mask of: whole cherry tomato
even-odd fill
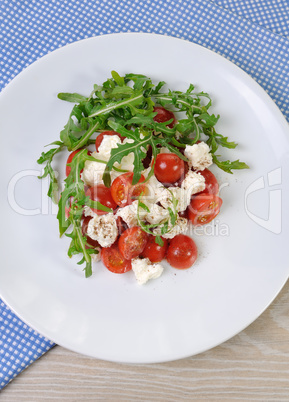
[[[179,158],[176,154],[170,153],[157,154],[154,171],[156,177],[160,182],[165,183],[170,183],[172,184],[178,181],[184,175],[185,171],[185,164],[183,160]]]
[[[69,175],[71,171],[71,167],[67,165],[67,164],[71,163],[75,155],[83,149],[79,149],[77,150],[72,152],[68,157],[66,164],[66,176],[68,176]],[[87,152],[89,156],[93,153],[92,152],[88,150]],[[82,169],[80,173],[82,173],[83,170]]]
[[[112,197],[116,204],[122,207],[130,204],[140,196],[141,194],[146,192],[146,186],[144,182],[145,178],[142,174],[138,183],[132,186],[133,175],[132,171],[121,175],[116,178],[112,183],[111,189],[111,193]]]
[[[186,269],[191,267],[195,263],[198,254],[196,245],[194,241],[188,236],[181,234],[179,234],[172,239],[168,248],[167,255],[167,260],[172,267],[179,269]]]
[[[174,120],[169,124],[166,127],[173,128],[176,122],[176,120],[173,112],[170,111],[162,107],[154,107],[154,112],[157,112],[157,114],[153,119],[155,122],[162,123],[166,122],[172,119]]]
[[[87,234],[87,229],[89,222],[92,218],[93,217],[88,216],[86,218],[85,216],[82,222],[82,235],[86,237],[87,241],[88,244],[95,248],[98,247],[99,247],[99,243],[95,240],[94,240],[90,237]]]
[[[114,273],[121,274],[129,271],[132,269],[131,262],[130,260],[125,259],[121,253],[120,252],[117,244],[114,244],[110,247],[101,249],[101,258],[103,263],[109,271],[113,272]]]
[[[217,195],[219,192],[219,185],[215,176],[209,169],[203,169],[205,170],[198,172],[205,178],[205,182],[206,188],[201,192],[197,194],[208,194]]]
[[[112,197],[110,189],[108,188],[103,184],[99,184],[93,187],[89,187],[87,191],[86,192],[86,196],[88,196],[91,200],[100,202],[103,205],[113,210],[118,207],[117,206]],[[95,208],[91,208],[93,211],[99,215],[103,215],[108,213],[108,212],[96,209]]]
[[[103,137],[106,136],[111,136],[116,135],[122,140],[125,138],[120,135],[120,134],[114,131],[110,130],[111,131],[105,131],[99,134],[96,139],[95,142],[96,153],[97,152],[98,152],[99,147],[103,140]]]
[[[205,194],[199,194],[194,197],[191,202],[188,208],[189,218],[192,223],[197,226],[206,224],[212,221],[218,214],[220,210],[222,203],[222,199],[215,195],[211,194]]]
[[[124,258],[129,260],[138,257],[143,251],[146,245],[148,237],[148,234],[139,227],[134,226],[128,229],[123,232],[120,237],[118,242],[118,246],[120,251]]]
[[[167,251],[168,245],[168,240],[163,238],[163,246],[161,246],[155,242],[155,236],[151,235],[149,235],[146,246],[141,254],[142,257],[147,258],[153,263],[154,263],[162,261],[165,257]]]

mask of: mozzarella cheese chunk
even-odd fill
[[[186,232],[188,224],[188,220],[185,218],[179,217],[179,215],[173,227],[170,220],[169,219],[168,226],[168,232],[162,235],[161,232],[161,227],[159,227],[155,228],[153,232],[154,232],[155,235],[160,235],[164,238],[171,239],[175,237],[177,235]]]
[[[89,216],[92,217],[97,216],[97,215],[90,207],[86,206],[84,206],[84,210],[83,212],[85,217]]]
[[[169,212],[168,210],[163,208],[163,207],[156,204],[153,204],[149,207],[150,211],[150,212],[146,214],[145,219],[151,224],[159,224],[170,218]]]
[[[189,205],[191,196],[195,194],[204,190],[206,186],[205,183],[205,178],[199,173],[194,172],[190,170],[189,170],[184,179],[181,185],[181,189],[185,191],[186,193],[186,197],[189,201],[187,205]]]
[[[197,171],[201,171],[210,166],[213,162],[212,157],[209,146],[204,142],[200,142],[200,143],[192,145],[186,145],[185,152],[184,150],[184,155],[188,158],[189,162],[189,166],[194,168]]]
[[[128,225],[128,227],[136,226],[137,224],[137,211],[138,201],[134,201],[131,205],[128,205],[124,207],[118,209],[116,215],[114,216],[122,218],[124,222]]]
[[[101,247],[108,247],[112,245],[116,241],[118,234],[118,230],[115,217],[112,212],[104,215],[96,215],[89,221],[87,229],[87,235],[93,239],[93,240],[97,240]]]
[[[101,144],[99,145],[98,152],[100,154],[107,160],[109,159],[111,154],[111,150],[114,148],[117,148],[117,145],[121,143],[121,139],[116,135],[108,136],[110,135],[104,135]]]
[[[140,259],[141,258],[136,258],[132,260],[132,269],[136,277],[138,283],[141,285],[145,284],[148,280],[158,278],[162,274],[164,269],[162,265],[158,263],[152,264],[148,258]]]
[[[89,186],[94,186],[98,184],[103,183],[102,178],[106,165],[105,163],[96,162],[92,161],[86,161],[85,164],[82,175],[82,178],[85,184]],[[92,156],[97,159],[106,161],[106,159],[103,155],[96,152],[93,152],[91,156]]]

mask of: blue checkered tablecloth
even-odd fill
[[[134,1],[130,0],[72,0],[28,1],[0,0],[0,90],[4,88],[13,78],[34,61],[51,51],[72,42],[93,36],[118,32],[151,32],[186,39],[208,48],[222,55],[240,67],[255,79],[268,93],[289,121],[289,0],[193,0],[189,1],[161,0]],[[52,342],[37,333],[24,323],[0,300],[0,390],[25,368],[53,346]]]

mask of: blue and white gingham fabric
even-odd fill
[[[167,0],[46,0],[1,0],[0,5],[0,90],[4,88],[9,82],[27,66],[51,51],[72,42],[93,36],[118,32],[150,32],[172,36],[189,40],[215,51],[235,63],[255,79],[268,93],[276,103],[285,116],[289,120],[289,24],[289,7],[288,0]],[[0,390],[21,371],[49,349],[54,344],[30,328],[14,315],[0,299]]]

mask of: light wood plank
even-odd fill
[[[280,295],[266,312],[248,328],[232,339],[208,352],[182,360],[162,364],[140,365],[118,364],[106,362],[79,355],[57,346],[21,374],[1,392],[1,401],[87,401],[94,400],[117,401],[203,401],[289,401],[289,283],[287,283]]]

